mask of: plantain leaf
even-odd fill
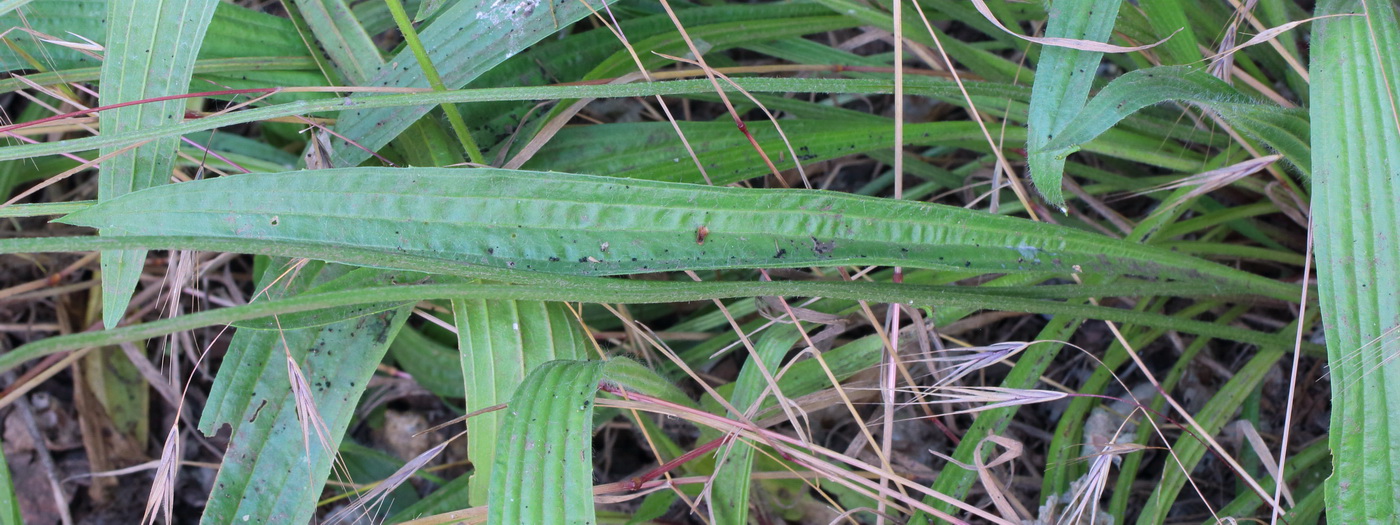
[[[1187,256],[1082,231],[954,207],[805,190],[763,190],[711,187],[566,174],[480,169],[355,169],[275,174],[248,174],[151,189],[138,195],[99,204],[59,220],[123,235],[193,235],[358,248],[508,269],[589,275],[611,275],[668,270],[860,264],[953,269],[994,273],[1026,271],[1067,273],[1124,274],[1192,280],[1284,298],[1295,292],[1287,285]]]
[[[194,61],[218,0],[136,0],[131,2],[110,2],[108,13],[108,42],[102,67],[100,103],[106,105],[184,93],[192,74]],[[99,178],[99,200],[110,199],[138,190],[164,183],[169,179],[179,138],[167,137],[114,156],[102,162]],[[104,251],[101,258],[103,297],[103,324],[114,328],[122,319],[145,263],[145,250]],[[102,115],[103,132],[118,134],[134,129],[152,128],[183,119],[185,101],[171,100],[112,109]],[[103,155],[116,154],[119,149],[103,149]]]
[[[1400,367],[1393,359],[1400,349],[1395,330],[1400,324],[1400,200],[1400,78],[1400,30],[1392,1],[1331,0],[1319,3],[1317,15],[1353,13],[1365,16],[1329,18],[1315,22],[1311,63],[1313,143],[1315,155],[1312,209],[1314,214],[1320,303],[1326,332],[1332,395],[1330,439],[1335,469],[1327,484],[1327,516],[1330,523],[1392,522],[1400,511],[1400,454],[1394,453],[1400,440],[1400,402],[1396,398]]]
[[[460,363],[466,391],[466,409],[469,413],[506,402],[531,372],[546,362],[557,360],[586,360],[592,348],[587,336],[561,303],[529,301],[489,300],[454,300],[452,304],[458,332]],[[518,436],[501,432],[502,413],[489,412],[468,419],[468,454],[476,470],[473,476],[470,499],[473,505],[485,504],[497,450],[504,444],[517,440]]]
[[[301,12],[302,16],[336,69],[351,85],[363,85],[383,62],[378,49],[344,0],[294,0],[294,4]]]
[[[1059,47],[1045,47],[1035,69],[1028,126],[1029,166],[1034,184],[1049,204],[1063,208],[1062,176],[1065,157],[1046,153],[1044,148],[1085,105],[1103,53]],[[1045,36],[1106,42],[1112,32],[1121,0],[1058,0],[1049,5]]]
[[[494,463],[490,480],[488,519],[489,523],[590,524],[597,523],[592,498],[592,447],[593,399],[604,373],[605,361],[551,361],[535,368],[516,390],[502,423],[501,434],[512,438],[502,442]]]
[[[489,523],[596,524],[592,493],[593,470],[592,443],[594,396],[602,383],[665,398],[677,395],[674,386],[666,385],[666,392],[651,391],[647,385],[658,385],[664,382],[652,373],[640,385],[629,382],[644,368],[626,358],[615,357],[607,361],[551,361],[534,368],[514,392],[501,424],[501,434],[512,438],[500,443],[490,477],[488,519]]]
[[[208,435],[227,423],[233,427],[231,442],[203,518],[204,523],[271,523],[307,521],[312,516],[321,488],[331,470],[331,457],[311,433],[311,443],[306,442],[291,393],[285,353],[290,352],[311,384],[316,410],[325,423],[331,447],[338,447],[361,395],[388,346],[408,316],[407,307],[319,327],[283,331],[238,331],[221,369],[199,427]],[[292,293],[316,282],[321,271],[302,268],[309,276],[295,278],[285,293]],[[281,268],[269,268],[268,275],[278,275]],[[345,270],[337,265],[327,265],[333,272]]]

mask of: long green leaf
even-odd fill
[[[1336,470],[1328,481],[1327,512],[1329,523],[1391,522],[1400,511],[1400,455],[1395,452],[1400,439],[1399,364],[1392,359],[1400,350],[1395,330],[1400,324],[1400,180],[1400,56],[1400,31],[1392,1],[1331,0],[1319,3],[1318,15],[1353,13],[1365,16],[1329,18],[1315,22],[1311,65],[1314,166],[1313,205],[1320,299],[1328,346],[1332,402],[1330,438]]]
[[[1051,205],[1063,207],[1062,177],[1064,157],[1046,153],[1043,149],[1085,105],[1103,53],[1059,47],[1048,47],[1042,51],[1040,60],[1037,64],[1032,89],[1028,135],[1029,165],[1034,185]],[[1111,34],[1122,0],[1058,0],[1049,5],[1045,36],[1105,42]]]
[[[1229,122],[1283,154],[1297,168],[1306,174],[1311,166],[1311,158],[1307,117],[1301,110],[1289,110],[1275,105],[1248,101],[1239,91],[1195,66],[1165,66],[1134,71],[1123,75],[1109,84],[1071,121],[1051,140],[1042,144],[1044,154],[1062,157],[1098,136],[1124,118],[1145,107],[1168,101],[1181,101],[1203,105],[1217,112]]]
[[[144,129],[118,135],[109,134],[47,143],[17,145],[0,148],[0,161],[128,145],[152,139],[214,129],[219,127],[283,117],[318,113],[398,107],[498,101],[521,101],[574,98],[614,98],[705,93],[714,92],[711,83],[702,79],[614,85],[587,85],[493,88],[389,95],[376,95],[296,101],[186,121],[157,129]],[[888,80],[787,78],[735,78],[735,82],[749,92],[783,93],[795,92],[886,94],[893,92],[893,82]],[[956,87],[944,82],[920,83],[911,78],[905,88],[909,95],[926,95],[938,97]],[[1021,90],[991,83],[989,93],[1001,90],[1013,93]]]
[[[304,242],[416,255],[501,268],[587,275],[612,275],[665,270],[863,264],[952,269],[998,273],[1021,271],[1134,275],[1204,281],[1286,299],[1294,291],[1290,286],[1198,259],[1077,230],[953,207],[803,190],[763,190],[711,187],[577,175],[496,170],[398,169],[354,168],[278,174],[249,174],[154,188],[132,197],[112,200],[65,217],[59,221],[125,235],[194,235],[279,242]],[[697,230],[708,232],[697,243]]]
[[[763,370],[776,371],[786,353],[800,339],[795,325],[785,324],[771,329],[763,334],[754,346],[755,353],[752,357],[762,361],[749,360],[742,368],[737,379],[729,403],[736,409],[747,412],[759,399],[768,384]],[[751,475],[754,457],[754,449],[746,443],[735,443],[729,450],[728,457],[715,474],[712,489],[715,518],[718,523],[747,523],[750,492],[753,482]]]
[[[452,301],[454,318],[458,331],[460,362],[466,393],[466,411],[472,412],[506,402],[534,369],[547,362],[557,360],[586,360],[592,348],[588,337],[562,304],[552,302],[462,299]],[[468,420],[468,454],[475,468],[470,498],[473,505],[485,504],[496,454],[502,443],[510,442],[518,438],[500,430],[503,413],[493,412],[481,414]]]
[[[138,0],[131,2],[110,2],[108,13],[108,42],[102,67],[100,101],[104,105],[184,93],[188,86],[196,56],[218,0]],[[169,179],[179,138],[166,137],[103,161],[99,175],[98,199],[105,200],[164,183]],[[145,252],[137,250],[103,252],[101,259],[103,295],[103,323],[114,328],[124,315],[145,263]],[[125,107],[108,111],[102,116],[103,132],[118,134],[131,130],[155,128],[184,118],[184,101],[172,100]],[[115,154],[119,149],[103,149],[103,155]]]

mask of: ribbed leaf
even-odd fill
[[[510,438],[500,442],[491,476],[488,506],[490,523],[552,524],[596,524],[592,490],[593,475],[592,444],[594,397],[602,382],[625,389],[668,399],[680,394],[653,373],[639,383],[633,383],[646,369],[624,358],[616,357],[606,361],[551,361],[534,368],[514,392],[501,424],[500,434]],[[665,391],[652,391],[649,386],[664,385]]]
[[[246,347],[263,351],[260,355],[244,355],[242,366],[226,361],[223,372],[238,371],[238,375],[253,380],[251,384],[229,393],[217,420],[207,413],[201,425],[208,432],[222,423],[234,424],[235,430],[204,514],[202,523],[301,523],[312,518],[321,488],[331,471],[331,451],[324,450],[312,431],[309,444],[305,441],[302,424],[293,403],[282,342],[275,332],[254,332],[253,337],[263,338],[263,344]],[[287,331],[287,343],[312,389],[316,410],[328,429],[331,447],[338,447],[360,398],[388,345],[408,317],[408,308],[400,309],[314,329]],[[234,398],[244,402],[228,403]]]
[[[501,268],[590,275],[609,275],[666,270],[858,264],[878,264],[1002,273],[1012,271],[1119,274],[1198,280],[1284,298],[1293,292],[1289,286],[1198,259],[1072,229],[953,207],[813,191],[724,188],[552,173],[418,168],[325,170],[290,174],[248,174],[151,189],[133,197],[106,202],[65,217],[62,221],[124,235],[194,235],[279,242],[307,242],[429,257]],[[697,243],[697,231],[703,226],[708,233]]]
[[[1102,53],[1058,47],[1045,47],[1037,64],[1033,83],[1028,133],[1029,168],[1036,187],[1050,204],[1063,208],[1062,177],[1064,158],[1043,151],[1044,147],[1083,108],[1097,73]],[[1112,32],[1121,0],[1058,0],[1049,5],[1045,36],[1106,42]]]
[[[461,368],[466,391],[466,411],[471,412],[507,402],[530,373],[544,363],[556,360],[587,360],[592,344],[562,303],[498,300],[457,300],[452,303],[458,334]],[[468,454],[476,470],[470,499],[474,505],[485,504],[496,454],[501,445],[515,440],[509,433],[501,434],[502,412],[490,412],[468,419]]]
[[[1400,351],[1400,339],[1394,332],[1400,324],[1400,189],[1400,56],[1400,32],[1393,3],[1381,0],[1331,0],[1319,3],[1317,15],[1356,13],[1365,17],[1337,17],[1315,22],[1311,63],[1314,170],[1313,202],[1320,300],[1327,340],[1332,398],[1330,439],[1336,470],[1328,482],[1327,521],[1340,523],[1389,522],[1400,512],[1400,453],[1396,452],[1400,437],[1400,364],[1393,359]]]
[[[131,2],[111,2],[107,14],[108,42],[102,67],[100,101],[104,105],[185,93],[193,71],[193,64],[218,0],[135,0]],[[103,161],[99,174],[99,201],[167,182],[170,176],[178,142],[176,137],[160,139]],[[139,250],[105,251],[101,259],[103,295],[103,323],[109,327],[115,327],[123,316],[145,263],[145,252]],[[103,132],[116,134],[139,128],[153,128],[184,119],[184,101],[174,100],[117,108],[102,115]],[[103,155],[115,153],[117,149],[103,149]]]
[[[510,438],[501,442],[490,479],[489,502],[489,523],[554,524],[596,524],[592,493],[592,445],[593,399],[604,373],[605,361],[552,361],[536,367],[514,393],[502,423],[501,434]]]
[[[344,0],[295,0],[295,4],[328,57],[342,76],[352,85],[360,85],[368,80],[382,63],[380,52]]]
[[[578,2],[547,0],[530,0],[504,5],[499,0],[460,1],[446,8],[419,34],[432,62],[441,72],[444,85],[451,89],[458,89],[524,48],[590,14],[590,8]],[[370,110],[353,110],[342,114],[335,128],[339,135],[356,142],[360,147],[352,146],[338,139],[334,142],[334,152],[329,164],[333,166],[354,166],[370,156],[363,148],[373,151],[387,144],[430,110],[431,105]],[[404,49],[380,69],[370,82],[371,86],[394,87],[429,87],[410,49]]]
[[[324,84],[324,79],[311,60],[305,45],[298,37],[290,21],[284,18],[256,11],[228,2],[218,2],[203,45],[195,45],[200,59],[245,61],[242,67],[208,71],[201,77],[213,81],[191,83],[197,92],[223,86],[235,88]],[[105,0],[43,0],[26,5],[20,12],[0,16],[0,27],[27,27],[57,37],[74,40],[70,32],[103,44],[107,43],[109,2]],[[41,68],[49,71],[82,72],[100,65],[98,60],[74,49],[41,42],[27,35],[9,35],[18,50],[0,46],[0,69],[7,71]],[[72,82],[97,79],[96,74],[72,76],[65,74],[61,81]],[[319,97],[315,94],[275,95],[272,100]],[[19,51],[34,57],[42,57],[42,64],[30,64]],[[256,65],[268,61],[280,65],[272,70]],[[23,84],[5,82],[6,91],[21,88]],[[151,11],[141,22],[154,27]],[[26,14],[23,22],[17,17],[19,13]]]

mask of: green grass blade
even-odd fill
[[[1214,110],[1232,124],[1283,154],[1296,167],[1306,173],[1311,165],[1307,116],[1300,110],[1290,110],[1271,104],[1250,102],[1236,89],[1194,66],[1165,66],[1129,72],[1111,82],[1049,141],[1042,144],[1044,154],[1059,157],[1070,154],[1081,145],[1095,138],[1129,115],[1145,107],[1173,100],[1204,105]]]
[[[1336,470],[1328,481],[1327,510],[1328,522],[1349,523],[1392,520],[1400,511],[1400,455],[1395,452],[1400,436],[1400,403],[1397,399],[1400,365],[1392,360],[1400,350],[1400,340],[1393,332],[1400,322],[1400,188],[1400,120],[1397,109],[1400,98],[1400,34],[1393,2],[1332,0],[1319,3],[1317,15],[1356,13],[1364,16],[1325,19],[1315,23],[1312,44],[1312,142],[1315,153],[1313,202],[1319,293],[1327,339],[1333,398],[1330,437]]]
[[[108,12],[108,42],[102,67],[100,103],[104,105],[184,93],[188,86],[196,56],[215,8],[217,0],[139,0],[132,2],[111,2]],[[111,199],[131,192],[165,183],[169,179],[179,138],[166,137],[103,161],[99,175],[99,200]],[[124,315],[145,263],[145,252],[139,250],[105,251],[101,259],[103,296],[103,323],[114,328]],[[152,128],[183,119],[185,104],[182,99],[120,108],[106,112],[102,118],[104,132],[119,134],[131,129]],[[103,155],[117,153],[117,149],[103,149]]]
[[[5,0],[0,2],[0,15],[6,14],[14,10],[29,4],[32,0]]]
[[[464,382],[458,349],[444,344],[414,329],[401,330],[390,346],[389,355],[400,369],[412,376],[415,382],[434,394],[446,398],[465,398]]]
[[[1031,100],[1028,138],[1029,166],[1034,184],[1044,198],[1052,205],[1063,208],[1062,177],[1065,157],[1043,152],[1044,148],[1085,105],[1103,53],[1056,47],[1045,47],[1036,68]],[[1121,0],[1061,0],[1050,4],[1045,36],[1106,42],[1112,32]]]
[[[5,454],[0,454],[0,525],[22,525],[21,509],[14,489],[13,480]]]
[[[448,299],[504,299],[606,303],[659,303],[764,296],[801,296],[889,303],[905,303],[917,306],[938,305],[942,308],[981,309],[1060,315],[1151,326],[1259,345],[1288,345],[1292,338],[1223,326],[1210,322],[1181,319],[1111,308],[987,295],[950,287],[830,282],[667,282],[588,278],[550,279],[527,285],[404,285],[315,294],[214,310],[100,332],[90,332],[49,338],[30,343],[0,355],[0,372],[15,368],[26,361],[64,351],[143,340],[185,330],[243,320],[373,302]],[[187,245],[202,250],[224,250],[228,245],[208,243]],[[304,255],[311,246],[301,245],[291,248]],[[1304,351],[1317,352],[1316,345],[1304,343]],[[355,264],[366,264],[374,259],[352,259]],[[248,333],[275,333],[267,331],[252,331]],[[451,264],[437,267],[449,270]]]
[[[293,175],[247,174],[150,189],[140,194],[99,204],[59,220],[123,235],[193,235],[364,248],[502,268],[586,275],[610,275],[668,270],[866,264],[1003,273],[1016,271],[1134,275],[1204,281],[1285,299],[1295,292],[1291,286],[1199,259],[1081,231],[955,207],[801,190],[762,190],[712,187],[565,174],[482,169],[470,171],[428,168],[390,169],[353,168],[304,172]],[[696,242],[696,230],[703,226],[710,232],[703,243]],[[343,228],[346,220],[355,221],[357,228]]]
[[[1284,347],[1263,348],[1219,389],[1193,418],[1210,434],[1214,435],[1236,414],[1247,395],[1256,388],[1270,370],[1284,354]],[[1183,435],[1173,445],[1175,460],[1169,461],[1164,467],[1164,474],[1144,506],[1137,523],[1141,525],[1164,523],[1180,491],[1186,483],[1188,475],[1205,455],[1209,447],[1202,438],[1192,435]],[[1145,427],[1139,432],[1150,432]]]
[[[465,103],[503,101],[532,101],[577,98],[615,98],[706,93],[714,92],[709,80],[701,79],[615,85],[587,85],[491,88],[439,92],[302,100],[196,119],[159,128],[137,130],[119,135],[108,134],[54,142],[0,147],[0,161],[22,159],[40,156],[84,151],[106,147],[118,147],[158,138],[214,129],[221,127],[282,117],[341,111],[351,108],[358,110],[412,106],[432,106],[447,103]],[[887,94],[893,92],[893,82],[888,80],[785,78],[735,78],[735,82],[749,92],[770,93],[844,93]],[[922,83],[910,78],[905,89],[908,94],[939,97],[956,87],[944,82]],[[1020,90],[989,84],[990,89],[1001,89],[1013,93]]]
[[[755,450],[748,444],[735,441],[729,449],[727,458],[715,474],[712,489],[715,518],[718,523],[748,523],[750,491],[754,482],[751,478]],[[795,325],[783,324],[766,331],[754,345],[754,355],[770,373],[776,373],[783,357],[800,338]],[[768,385],[767,378],[754,360],[746,361],[737,378],[729,402],[735,408],[741,411],[748,411]]]
[[[524,48],[590,14],[589,9],[580,3],[549,3],[543,6],[533,0],[506,7],[483,2],[459,2],[444,9],[421,33],[422,46],[428,50],[431,63],[444,73],[442,81],[447,88],[458,89]],[[339,134],[372,151],[381,148],[429,111],[430,106],[411,106],[370,111],[355,110],[342,115],[335,128]],[[416,64],[412,50],[405,49],[388,62],[393,68],[381,68],[370,85],[390,87],[425,87],[426,83],[423,70],[409,65]],[[354,166],[369,157],[369,152],[336,139],[330,163],[334,166]]]
[[[508,401],[529,374],[543,363],[556,360],[586,360],[592,351],[588,337],[562,304],[553,302],[461,299],[452,302],[455,323],[458,329],[460,361],[466,392],[466,409],[469,413]],[[468,454],[476,469],[470,499],[473,505],[485,505],[497,450],[517,437],[500,433],[504,413],[491,412],[468,419]]]

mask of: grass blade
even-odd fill
[[[108,41],[102,68],[100,102],[104,105],[185,93],[192,75],[194,62],[217,4],[216,0],[139,0],[132,2],[110,2],[108,13]],[[102,164],[99,176],[99,200],[111,199],[131,192],[165,183],[170,175],[178,142],[178,138],[166,137],[109,159]],[[103,276],[103,324],[114,328],[123,317],[145,262],[145,252],[138,250],[104,251],[101,261]],[[115,109],[103,115],[103,132],[118,134],[134,129],[151,129],[184,118],[184,101],[174,100]],[[111,154],[120,148],[102,150],[103,155]]]
[[[1327,520],[1338,522],[1388,521],[1400,511],[1400,456],[1394,453],[1400,430],[1395,390],[1400,378],[1400,365],[1392,361],[1400,349],[1394,330],[1400,322],[1400,218],[1400,183],[1395,172],[1400,163],[1400,54],[1400,33],[1393,2],[1332,0],[1319,3],[1317,14],[1357,13],[1365,16],[1332,18],[1315,21],[1310,75],[1312,79],[1312,143],[1318,163],[1314,165],[1313,203],[1320,301],[1326,333],[1333,394],[1330,439],[1336,469],[1327,482]]]
[[[1231,123],[1285,155],[1292,165],[1306,174],[1311,166],[1311,158],[1307,117],[1301,110],[1290,110],[1271,104],[1250,102],[1236,89],[1194,66],[1164,66],[1130,72],[1112,81],[1071,121],[1067,123],[1053,139],[1043,144],[1043,152],[1060,158],[1075,151],[1080,145],[1092,140],[1127,116],[1145,107],[1173,100],[1198,104],[1214,110]]]
[[[529,0],[505,8],[483,2],[458,2],[444,9],[420,34],[423,47],[429,50],[428,59],[443,73],[442,82],[447,88],[458,89],[524,48],[588,15],[590,10],[579,2],[555,2],[551,0]],[[342,115],[335,128],[339,134],[372,151],[387,144],[430,110],[431,106],[411,106],[370,111],[358,110]],[[422,69],[409,66],[417,63],[412,50],[405,49],[388,62],[393,68],[381,68],[370,85],[388,87],[423,87],[428,85]],[[338,139],[334,143],[334,152],[330,162],[332,166],[355,166],[370,156],[368,152]]]

